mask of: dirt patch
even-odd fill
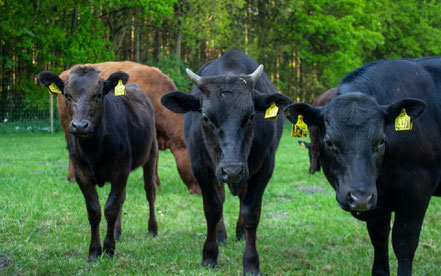
[[[6,256],[1,256],[0,254],[0,269],[2,269],[7,266],[11,263],[11,259],[10,258]]]
[[[306,193],[314,194],[318,192],[328,193],[326,192],[328,191],[319,186],[299,186],[294,188],[297,190],[299,190]]]

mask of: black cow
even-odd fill
[[[126,96],[115,96],[113,91],[120,79],[125,84],[128,79],[128,74],[121,72],[113,73],[106,81],[99,77],[99,70],[91,66],[79,66],[72,70],[65,81],[61,80],[54,72],[41,72],[38,79],[48,88],[54,82],[65,96],[68,110],[72,117],[69,127],[70,136],[68,146],[70,156],[74,166],[76,180],[85,198],[92,233],[88,260],[92,261],[103,253],[99,235],[99,225],[101,218],[101,211],[97,193],[96,185],[102,187],[106,181],[111,183],[111,191],[107,200],[104,213],[108,223],[107,234],[103,243],[104,250],[110,258],[114,255],[115,247],[115,241],[121,236],[121,212],[125,198],[126,184],[130,171],[140,166],[143,167],[145,188],[150,208],[150,215],[148,225],[148,231],[157,236],[157,224],[154,211],[154,203],[156,195],[156,184],[154,180],[158,148],[154,123],[154,113],[152,105],[148,97],[139,89],[135,87],[128,87]]]
[[[295,122],[298,114],[303,114],[305,123],[319,127],[319,142],[321,163],[326,177],[336,191],[338,202],[343,209],[350,212],[356,218],[366,221],[368,231],[375,251],[372,275],[389,275],[388,254],[388,238],[390,230],[391,212],[396,211],[392,232],[392,240],[393,248],[398,260],[398,275],[410,275],[412,270],[412,262],[418,243],[422,222],[431,196],[441,196],[441,57],[409,60],[385,60],[371,63],[359,68],[345,76],[338,87],[338,95],[330,103],[323,107],[312,107],[303,103],[293,104],[286,109],[286,114],[291,121]],[[395,131],[395,119],[404,108],[413,121],[413,129],[408,131]]]
[[[207,223],[207,237],[204,245],[202,265],[214,267],[217,263],[218,249],[216,239],[221,242],[227,238],[222,216],[222,209],[225,198],[224,183],[228,184],[231,193],[240,197],[240,212],[236,230],[236,238],[241,239],[245,231],[246,239],[246,246],[243,258],[244,274],[259,274],[259,261],[256,246],[256,231],[260,218],[262,198],[266,186],[274,170],[275,154],[283,128],[283,113],[275,120],[264,119],[264,112],[274,101],[279,108],[283,108],[291,102],[290,98],[278,93],[263,71],[263,67],[245,54],[237,50],[230,50],[220,58],[207,63],[198,71],[198,75],[187,69],[187,75],[196,85],[191,94],[176,91],[162,96],[162,103],[171,110],[178,113],[185,113],[184,126],[185,139],[189,149],[192,169],[194,175],[202,190],[204,210]]]
[[[302,141],[298,141],[299,145],[306,147],[308,150],[310,162],[309,173],[312,174],[321,169],[319,153],[318,128],[315,126],[308,126],[308,130],[310,138],[310,143]],[[337,88],[332,88],[316,97],[311,106],[323,106],[330,102],[337,94]]]

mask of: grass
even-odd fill
[[[162,183],[156,200],[159,234],[157,238],[150,237],[147,232],[148,207],[143,188],[141,169],[130,174],[122,221],[123,233],[117,246],[114,259],[102,258],[92,264],[86,262],[90,237],[90,229],[83,197],[77,185],[66,180],[68,160],[62,133],[50,134],[0,134],[0,275],[26,274],[37,275],[118,275],[241,275],[244,242],[235,242],[235,225],[239,209],[238,200],[228,192],[224,208],[224,217],[229,238],[226,245],[220,245],[217,269],[201,268],[202,246],[205,239],[206,229],[201,196],[189,195],[177,172],[173,157],[170,152],[160,152],[159,172]],[[261,272],[266,275],[368,275],[373,261],[373,250],[364,224],[340,209],[335,199],[335,194],[321,172],[313,175],[307,174],[308,164],[307,150],[299,148],[295,138],[290,138],[286,129],[277,153],[276,170],[265,192],[257,243],[260,256]],[[441,275],[441,198],[433,198],[427,212],[414,262],[414,275]],[[303,186],[319,186],[324,190],[313,194],[296,189]],[[99,192],[102,208],[109,192],[110,185],[105,185]],[[396,274],[397,262],[390,244],[390,262],[392,275]],[[106,223],[103,215],[101,226],[101,238],[105,236]]]

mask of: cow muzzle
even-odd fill
[[[351,211],[366,211],[370,210],[375,207],[376,203],[377,197],[376,193],[360,191],[350,191],[346,196],[346,200],[348,204]]]
[[[221,164],[218,168],[216,173],[218,182],[227,183],[229,187],[232,194],[237,195],[241,191],[242,187],[242,183],[246,182],[248,178],[248,171],[246,166],[242,163],[233,163],[231,164]]]
[[[91,124],[88,120],[82,120],[80,121],[72,121],[69,126],[69,133],[79,137],[85,137],[91,135],[93,132],[93,128]]]

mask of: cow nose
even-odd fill
[[[82,134],[89,133],[90,131],[90,122],[86,120],[81,120],[83,121],[72,121],[70,124],[70,132],[74,134]]]
[[[242,179],[241,178],[244,173],[245,169],[244,165],[240,164],[232,164],[230,165],[225,165],[220,168],[222,179],[226,182],[238,182]]]
[[[375,201],[375,198],[373,193],[358,192],[353,191],[355,192],[350,192],[348,195],[348,201],[350,209],[354,211],[367,211],[371,209],[374,205]]]

